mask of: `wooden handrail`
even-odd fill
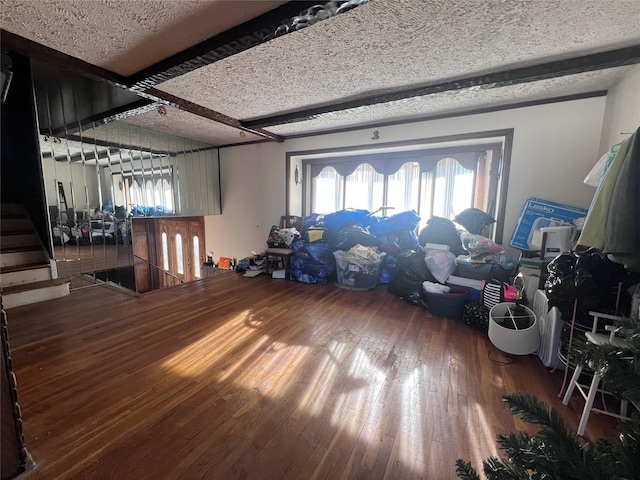
[[[185,283],[185,281],[181,278],[177,276],[162,268],[146,259],[143,258],[135,254],[133,254],[134,258],[138,259],[155,268],[166,275],[173,278],[177,280],[181,283]]]

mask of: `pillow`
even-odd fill
[[[456,215],[454,221],[465,228],[470,233],[477,234],[481,234],[486,226],[496,222],[495,219],[483,211],[476,208],[469,208]]]

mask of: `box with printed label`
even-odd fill
[[[562,204],[533,197],[527,200],[514,230],[511,240],[511,246],[524,250],[535,249],[531,246],[534,245],[540,249],[540,240],[534,237],[541,235],[540,230],[542,228],[570,225],[575,228],[575,220],[586,217],[588,211],[585,209]]]

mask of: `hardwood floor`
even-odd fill
[[[37,465],[21,479],[356,479],[398,478],[455,479],[455,460],[461,456],[480,467],[482,458],[497,454],[495,434],[530,428],[510,415],[501,402],[501,395],[519,390],[531,392],[558,409],[575,429],[582,405],[581,401],[564,408],[557,396],[562,377],[560,372],[550,373],[535,356],[509,358],[495,349],[484,336],[454,320],[435,317],[388,294],[384,287],[365,292],[276,280],[261,275],[253,279],[230,273],[134,297],[101,288],[80,290],[64,298],[8,310],[9,332],[28,449]],[[615,438],[615,419],[593,414],[586,436]]]
[[[83,246],[72,245],[58,246],[54,246],[54,257],[57,262],[58,270],[61,276],[68,276],[105,270],[133,265],[133,254],[132,247],[128,245],[116,244],[118,245],[103,244],[91,246],[89,245]]]

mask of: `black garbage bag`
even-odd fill
[[[460,238],[460,233],[456,228],[453,222],[445,218],[434,216],[429,219],[425,227],[419,232],[419,239],[420,245],[424,246],[426,243],[430,243],[448,245],[451,252],[457,256],[465,253]]]
[[[469,233],[481,235],[485,227],[497,221],[484,211],[476,208],[468,208],[459,213],[454,219],[454,221],[466,229]]]
[[[573,320],[574,308],[576,315],[576,323],[584,329],[590,329],[593,320],[588,312],[593,310],[605,313],[615,313],[616,305],[624,295],[624,290],[630,279],[629,275],[623,266],[609,260],[606,256],[596,249],[590,249],[584,252],[578,252],[563,254],[552,260],[547,267],[549,274],[545,284],[549,308],[556,307],[560,310],[563,321],[568,322]],[[617,295],[619,289],[621,296]]]
[[[420,250],[406,250],[399,253],[395,258],[396,265],[395,272],[388,285],[387,291],[392,294],[420,306],[423,306],[422,302],[425,298],[424,291],[422,285],[424,281],[437,282],[426,265],[424,252]]]
[[[298,240],[293,243],[294,256],[306,260],[311,260],[318,263],[324,263],[334,265],[335,263],[335,258],[333,255],[333,247],[331,244],[323,242],[318,242],[308,243],[302,240]]]
[[[415,230],[408,230],[406,231],[401,231],[393,232],[383,236],[378,236],[382,243],[378,248],[382,251],[392,254],[396,254],[405,249],[415,249],[420,245]]]
[[[348,251],[356,245],[379,247],[383,241],[370,234],[367,228],[357,225],[351,225],[341,228],[338,232],[335,244],[334,245],[334,250]]]
[[[603,291],[611,292],[617,288],[618,282],[623,281],[626,276],[626,271],[623,265],[613,262],[598,250],[594,249],[590,249],[585,252],[578,255],[576,260],[575,273],[576,277],[575,281],[578,297],[596,296],[601,295]]]
[[[310,284],[326,284],[334,279],[335,275],[335,261],[331,263],[319,262],[315,261],[312,259],[306,259],[294,256],[291,262],[291,277],[298,282]]]
[[[397,260],[395,255],[387,253],[383,259],[381,275],[379,281],[380,284],[388,284],[394,276],[396,271],[397,265]]]
[[[545,288],[549,297],[555,297],[559,299],[568,299],[572,300],[576,297],[575,274],[575,268],[577,257],[573,252],[560,255],[551,261],[547,266],[549,275],[545,283]]]

